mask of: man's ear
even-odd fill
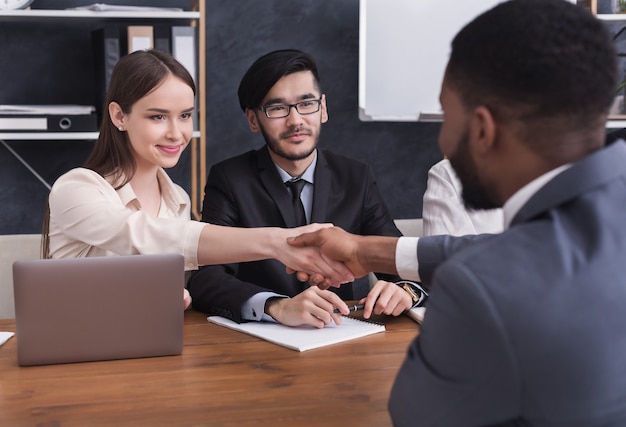
[[[325,94],[322,94],[321,99],[321,123],[325,123],[327,122],[329,118]]]
[[[470,127],[470,139],[471,145],[477,154],[481,156],[484,155],[494,148],[494,144],[496,143],[496,122],[490,110],[484,106],[480,106],[475,109],[471,118]]]
[[[261,129],[258,122],[257,111],[249,108],[246,108],[245,113],[248,121],[249,127],[252,132],[257,133],[261,131]]]

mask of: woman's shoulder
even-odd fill
[[[70,170],[61,175],[57,180],[74,179],[79,178],[92,179],[96,178],[105,179],[101,175],[94,171],[93,170],[81,167],[77,167]]]
[[[53,183],[52,189],[62,187],[68,185],[92,185],[112,188],[110,184],[106,179],[96,172],[90,169],[80,167],[69,170],[62,175]]]

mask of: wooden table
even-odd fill
[[[190,311],[185,314],[183,355],[176,356],[28,367],[18,367],[16,352],[16,335],[0,347],[0,425],[5,426],[145,426],[371,426],[380,427],[392,425],[386,406],[391,387],[410,342],[418,334],[418,325],[406,316],[395,318],[377,318],[386,324],[386,332],[300,353],[208,322],[204,314]],[[14,331],[14,320],[0,320],[0,331]]]

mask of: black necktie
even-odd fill
[[[301,192],[306,182],[302,178],[298,178],[294,180],[287,181],[286,184],[290,189],[292,194],[292,203],[294,210],[296,222],[296,226],[306,225],[307,223],[304,207],[300,197]]]

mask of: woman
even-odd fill
[[[43,232],[43,257],[55,258],[158,253],[179,253],[184,256],[186,270],[197,269],[197,265],[252,261],[274,257],[295,270],[321,273],[335,284],[352,280],[352,276],[342,264],[323,261],[316,250],[290,247],[286,242],[287,237],[322,227],[313,225],[296,229],[266,228],[248,229],[217,226],[190,220],[190,198],[181,187],[173,183],[164,170],[175,165],[192,137],[195,85],[188,71],[170,55],[156,50],[134,52],[122,58],[113,70],[98,139],[84,167],[71,170],[59,178],[51,189]],[[190,297],[185,289],[185,308],[190,305]]]

